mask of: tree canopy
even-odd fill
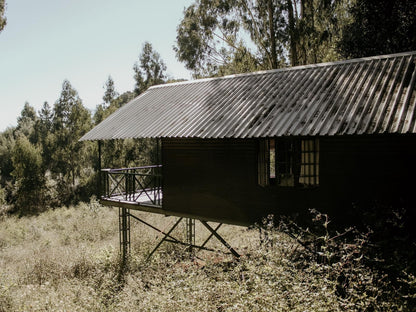
[[[5,0],[0,0],[0,33],[3,30],[6,25],[7,21],[6,16],[5,18],[5,13],[6,5]]]
[[[32,213],[37,211],[39,207],[44,204],[43,197],[43,189],[45,182],[44,173],[42,167],[42,157],[40,148],[35,146],[29,142],[28,138],[24,136],[19,136],[12,151],[12,160],[14,169],[12,173],[16,179],[15,202],[17,210],[21,213]]]
[[[416,50],[416,2],[412,0],[384,0],[380,1],[372,0],[357,0],[350,10],[352,22],[345,25],[342,29],[342,36],[338,46],[342,56],[346,58],[361,57],[394,53]]]
[[[114,99],[118,97],[119,94],[118,93],[115,89],[114,81],[111,76],[112,75],[109,75],[107,81],[106,81],[104,86],[105,92],[103,96],[103,100],[106,107],[108,107]]]
[[[153,85],[164,83],[166,79],[166,66],[164,62],[161,58],[159,53],[153,49],[152,44],[148,42],[145,42],[142,48],[142,51],[139,56],[139,61],[135,63],[133,69],[135,73],[134,77],[135,81],[135,88],[134,90],[137,96],[148,88]]]
[[[54,133],[54,150],[52,156],[52,160],[54,164],[54,172],[57,176],[62,184],[61,190],[66,190],[70,187],[75,188],[78,182],[76,178],[80,176],[84,161],[88,154],[86,150],[87,146],[83,143],[78,141],[81,136],[91,129],[92,125],[90,113],[83,105],[81,100],[77,92],[72,86],[68,80],[64,80],[60,97],[56,102],[54,106],[54,115],[52,121],[52,126]],[[62,198],[66,198],[66,196],[70,196],[70,192],[61,195]]]
[[[416,50],[416,3],[411,0],[385,0],[381,1],[369,0],[216,0],[195,0],[184,12],[183,18],[177,28],[176,44],[174,48],[177,58],[193,73],[194,77],[215,76],[238,73],[338,60],[348,58],[394,53]]]
[[[175,50],[177,58],[197,77],[216,76],[313,63],[338,60],[348,58],[416,50],[416,3],[410,0],[378,1],[346,0],[196,0],[184,10],[183,17],[178,26]],[[68,80],[63,81],[60,97],[51,105],[45,102],[38,112],[26,102],[17,121],[17,126],[9,128],[0,134],[0,201],[22,207],[24,197],[20,196],[27,186],[41,185],[43,189],[40,194],[36,188],[33,194],[39,195],[45,206],[59,204],[68,204],[87,197],[96,190],[95,178],[98,168],[95,145],[88,142],[81,143],[77,140],[94,125],[99,123],[116,110],[153,85],[170,82],[166,76],[166,64],[150,42],[145,42],[133,67],[135,85],[133,90],[120,94],[116,91],[114,79],[110,75],[105,82],[102,102],[98,104],[93,117],[82,101],[76,90]],[[152,140],[113,140],[102,145],[102,167],[112,167],[153,164],[155,144]],[[5,27],[5,0],[0,0],[0,31]],[[32,171],[28,171],[25,164],[31,164]]]
[[[85,106],[77,91],[68,80],[64,80],[59,97],[52,106],[46,101],[38,112],[26,101],[17,120],[17,126],[8,128],[0,134],[0,205],[21,214],[34,213],[56,206],[73,204],[81,200],[88,200],[90,196],[96,192],[98,171],[97,146],[91,142],[78,142],[79,138],[97,124],[137,95],[134,91],[126,91],[120,95],[116,90],[113,78],[109,75],[104,85],[103,102],[99,104],[93,116]],[[102,144],[102,166],[112,168],[154,164],[155,142],[149,139],[144,140],[114,140]],[[165,72],[166,66],[150,43],[145,43],[135,68],[136,77],[140,76],[137,86],[140,93],[155,83],[166,83]]]
[[[112,75],[109,75],[103,87],[105,90],[103,97],[103,103],[98,104],[94,115],[94,123],[97,124],[101,122],[103,120],[108,116],[110,111],[113,111],[108,109],[113,101],[118,98],[119,94],[115,89],[115,86],[114,81],[111,76]]]
[[[348,20],[347,8],[350,1],[346,0],[326,0],[322,1],[306,0],[197,0],[184,11],[184,16],[177,29],[177,37],[175,49],[177,57],[189,70],[193,71],[195,77],[218,75],[229,73],[246,72],[261,69],[273,69],[289,65],[297,65],[334,60],[339,56],[336,50],[336,44],[339,34],[339,27]]]

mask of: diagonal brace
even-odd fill
[[[161,245],[164,242],[169,242],[204,250],[211,251],[215,251],[215,250],[205,247],[208,241],[214,236],[229,250],[234,257],[239,258],[240,256],[217,232],[222,225],[223,224],[218,224],[214,230],[206,221],[199,220],[211,233],[201,246],[196,245],[182,242],[171,235],[173,231],[179,224],[183,219],[183,217],[180,217],[167,233],[161,230],[147,222],[134,215],[129,212],[129,216],[130,216],[160,233],[164,235],[164,236],[157,245],[147,257],[146,261],[148,261]]]
[[[176,242],[178,242],[180,241],[169,234],[173,231],[173,230],[179,223],[183,218],[180,218],[177,223],[177,224],[174,225],[168,233],[166,233],[163,231],[159,229],[147,222],[143,220],[132,214],[130,214],[130,216],[142,223],[146,225],[160,233],[166,236],[166,238],[170,238]]]
[[[224,240],[206,221],[200,220],[200,221],[215,237],[231,252],[236,258],[240,258],[240,255]]]
[[[181,241],[173,240],[166,238],[165,241],[168,242],[178,244],[184,246],[195,248],[197,249],[204,250],[212,252],[217,252],[217,250],[216,250],[202,246],[200,246],[193,244],[186,243]]]
[[[215,252],[215,250],[210,248],[205,247],[206,244],[212,236],[212,235],[204,242],[202,246],[200,246],[193,244],[185,243],[181,241],[170,235],[170,234],[177,226],[182,220],[184,218],[179,218],[178,220],[167,233],[166,233],[147,222],[137,217],[132,214],[130,214],[130,216],[146,225],[164,235],[162,239],[158,244],[152,251],[147,258],[146,261],[148,261],[154,253],[160,246],[164,241],[190,247],[204,250],[208,251]],[[222,225],[220,224],[221,225],[217,226],[216,230]]]
[[[157,245],[152,251],[147,258],[146,261],[148,261],[164,241],[169,237],[178,242],[179,242],[178,240],[171,236],[170,235],[170,234],[177,226],[181,221],[183,219],[182,217],[178,219],[178,220],[167,233],[162,232],[164,231],[157,230],[160,232],[165,235]]]
[[[207,239],[205,240],[201,246],[201,247],[205,247],[205,246],[210,240],[213,236],[214,236],[212,232],[211,233]],[[214,231],[217,232],[218,230],[222,225],[222,223],[219,223],[215,229]]]

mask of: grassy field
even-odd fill
[[[412,311],[410,306],[399,305],[388,296],[382,299],[374,274],[357,266],[354,272],[361,274],[362,286],[351,284],[342,297],[339,293],[339,279],[333,277],[340,271],[336,264],[331,265],[309,260],[298,243],[281,232],[272,231],[267,238],[268,243],[260,244],[259,230],[225,225],[219,232],[243,255],[238,263],[229,255],[218,252],[201,252],[192,260],[181,245],[164,244],[148,263],[144,259],[160,238],[159,233],[132,220],[132,252],[128,267],[124,270],[120,269],[118,238],[118,210],[99,206],[95,201],[91,203],[48,211],[38,216],[17,218],[12,216],[0,216],[0,311],[256,311],[373,311],[376,305],[380,311],[399,310]],[[138,213],[143,218],[161,228],[168,228],[176,218]],[[206,231],[197,225],[197,235],[201,242],[207,235]],[[186,229],[183,224],[174,235],[183,237]],[[225,250],[214,240],[209,246],[215,249]]]

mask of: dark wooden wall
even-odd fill
[[[220,221],[233,224],[252,224],[268,214],[303,214],[310,208],[315,208],[323,212],[328,212],[334,218],[357,217],[359,209],[373,205],[408,204],[412,201],[416,172],[416,136],[360,136],[320,137],[320,186],[312,188],[301,188],[270,186],[264,187],[258,186],[257,173],[257,159],[258,141],[254,139],[162,139],[163,186],[163,208],[169,211],[175,211],[197,216],[205,220]]]

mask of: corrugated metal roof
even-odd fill
[[[416,133],[416,71],[415,67],[416,52],[403,53],[289,68],[186,82],[154,86],[118,110],[81,138],[81,140],[98,140],[148,137],[244,138],[251,137],[298,136],[360,134],[391,133]]]

